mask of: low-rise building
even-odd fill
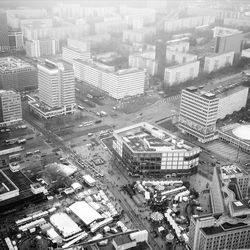
[[[155,174],[174,173],[178,175],[188,174],[196,171],[199,159],[200,148],[195,146],[180,139],[166,131],[150,124],[145,122],[116,130],[113,134],[114,138],[113,143],[113,148],[116,156],[121,160],[123,167],[127,169],[129,173],[133,175],[138,174]]]
[[[21,98],[20,94],[12,90],[0,90],[0,127],[1,127],[19,122],[22,120],[22,115]]]
[[[176,65],[168,67],[165,68],[164,79],[166,85],[170,86],[184,82],[188,80],[196,78],[198,76],[199,72],[200,61],[192,61],[194,62],[189,62],[184,64]]]
[[[75,76],[78,80],[83,81],[103,91],[112,97],[116,99],[121,99],[127,96],[133,96],[143,94],[144,92],[145,72],[136,68],[131,68],[119,70],[115,70],[114,66],[109,66],[95,61],[89,62],[84,61],[79,59],[75,59],[73,64],[74,66],[74,70]]]
[[[15,57],[2,57],[4,58],[0,58],[0,89],[4,89],[6,90],[13,89],[17,91],[28,90],[28,89],[37,88],[37,71],[35,67],[28,63],[27,62]]]
[[[236,147],[240,150],[247,153],[250,153],[250,125],[248,124],[242,125],[238,123],[233,123],[235,124],[226,125],[222,127],[218,130],[219,138],[223,141],[227,143],[229,143]]]
[[[204,72],[209,73],[213,72],[214,71],[218,70],[224,67],[232,65],[234,60],[234,51],[230,51],[232,52],[228,52],[219,54],[214,54],[205,57]]]

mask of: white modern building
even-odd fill
[[[248,87],[238,86],[239,87],[234,87],[227,89],[226,87],[224,88],[219,88],[216,90],[216,94],[217,94],[220,100],[219,101],[218,111],[217,115],[217,119],[222,119],[226,117],[226,115],[231,114],[235,111],[238,111],[245,107],[247,102],[249,89]]]
[[[151,75],[155,75],[157,72],[158,64],[155,58],[155,51],[145,51],[141,53],[137,53],[129,55],[129,67],[143,69],[147,70],[147,72]]]
[[[165,83],[169,86],[170,86],[184,82],[188,80],[196,78],[198,76],[199,72],[200,61],[192,61],[194,62],[189,62],[184,64],[176,65],[165,68],[164,79]]]
[[[46,56],[51,56],[56,55],[59,51],[59,41],[54,39],[43,39],[39,40],[27,40],[25,44],[26,50],[26,55],[29,57],[34,57],[34,58]]]
[[[43,64],[38,64],[38,80],[39,98],[39,102],[35,101],[34,99],[29,102],[31,109],[40,116],[46,119],[50,118],[57,115],[68,114],[75,112],[75,92],[74,73],[72,65],[62,60],[56,61],[49,60],[45,60]]]
[[[79,59],[75,59],[73,64],[74,68],[75,76],[78,80],[83,81],[105,92],[112,97],[116,99],[121,99],[127,96],[133,96],[145,93],[144,92],[145,72],[136,68],[132,68],[120,70],[115,71],[114,67],[105,65],[97,62],[89,62],[83,61]]]
[[[148,123],[144,122],[117,130],[113,133],[114,138],[113,143],[113,147],[115,154],[122,162],[128,170],[130,174],[161,174],[165,173],[186,174],[191,173],[197,169],[199,158],[200,148],[190,144],[180,139],[166,131]]]
[[[22,115],[21,98],[20,94],[12,90],[0,90],[0,127],[13,124],[21,121],[22,119]]]
[[[214,71],[218,70],[224,67],[229,66],[233,64],[234,56],[234,51],[229,52],[220,54],[214,54],[205,57],[204,72],[210,73]]]
[[[87,61],[91,59],[91,55],[90,51],[84,51],[79,49],[67,47],[62,47],[62,56],[63,60],[64,60],[70,63],[71,64],[73,64],[74,59],[79,59],[83,61]]]
[[[216,133],[216,121],[223,118],[227,115],[239,110],[246,105],[248,93],[248,88],[246,87],[229,85],[229,86],[222,87],[215,89],[206,90],[195,87],[189,87],[182,91],[181,97],[181,101],[179,119],[179,129],[184,133],[191,135],[196,138],[203,143],[216,139],[218,136]]]

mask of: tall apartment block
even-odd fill
[[[215,48],[215,53],[224,53],[233,51],[233,52],[237,54],[240,53],[242,48],[241,48],[243,37],[242,31],[236,30],[238,29],[233,29],[222,27],[216,27],[214,28]]]
[[[196,138],[199,142],[205,143],[212,140],[216,138],[216,123],[217,119],[223,119],[227,114],[231,114],[235,111],[239,111],[243,107],[245,107],[247,101],[248,91],[248,87],[238,86],[233,86],[234,84],[228,86],[210,90],[200,89],[196,87],[189,87],[182,91],[181,98],[180,110],[179,119],[179,128],[182,132],[190,135]]]
[[[0,58],[0,89],[4,89],[6,90],[13,89],[17,91],[21,91],[26,90],[37,88],[37,69],[33,66],[25,61],[15,57],[2,57],[4,58]]]
[[[0,127],[2,127],[8,125],[13,124],[17,122],[22,120],[22,113],[21,102],[21,98],[20,94],[12,90],[0,90]]]
[[[35,100],[30,100],[29,104],[31,109],[40,116],[46,119],[55,116],[60,115],[64,115],[72,113],[75,111],[75,92],[74,77],[74,73],[72,65],[62,60],[54,61],[50,60],[46,60],[43,64],[38,64],[38,79],[39,99],[39,103]]]
[[[24,47],[23,37],[23,33],[20,31],[16,31],[12,30],[14,31],[9,31],[8,35],[9,39],[9,43],[10,49],[15,50],[22,50]]]
[[[59,41],[54,39],[42,39],[40,40],[30,40],[26,41],[25,45],[26,47],[26,55],[30,57],[36,57],[51,56],[57,54],[59,51]]]
[[[199,216],[195,215],[191,217],[189,236],[189,245],[192,250],[226,249],[250,249],[250,222],[249,218],[250,212],[249,199],[247,199],[247,195],[249,186],[249,178],[248,173],[236,165],[226,165],[228,166],[216,167],[215,166],[210,190],[211,196],[212,214],[207,214]]]
[[[4,10],[0,10],[0,50],[3,51],[9,50],[9,43],[8,32],[7,17],[6,12]]]

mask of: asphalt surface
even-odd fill
[[[67,156],[67,157],[79,167],[87,172],[92,175],[93,175],[93,171],[95,172],[96,171],[94,167],[89,162],[85,160],[79,155],[73,152],[69,147],[65,146],[63,142],[54,134],[52,132],[45,129],[40,126],[39,122],[35,121],[29,114],[27,110],[23,110],[23,115],[24,119],[40,132],[48,139],[52,142],[54,146],[61,149]],[[123,196],[109,181],[109,180],[104,177],[103,183],[105,183],[109,189],[119,202],[122,207],[127,214],[130,219],[135,226],[141,229],[145,229],[143,222],[139,219],[137,215],[133,209]],[[148,239],[149,240],[149,244],[153,247],[154,250],[158,250],[163,249],[158,245],[157,241],[149,234]]]

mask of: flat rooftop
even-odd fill
[[[135,151],[155,151],[153,152],[160,151],[158,152],[167,150],[172,151],[178,150],[181,151],[189,151],[193,149],[192,145],[187,143],[166,131],[148,123],[140,123],[135,125],[114,131],[117,135],[121,137],[126,144]]]
[[[227,231],[231,231],[236,230],[247,227],[249,227],[249,225],[245,223],[239,222],[240,223],[231,224],[227,222],[224,223],[218,226],[206,227],[201,229],[206,235],[210,235],[222,233]]]
[[[250,130],[250,124],[246,124],[244,125],[237,123],[232,123],[234,124],[227,125],[220,128],[220,131],[225,134],[231,137],[235,138],[235,140],[238,140],[245,144],[250,146],[249,134]]]
[[[217,87],[216,87],[209,85],[197,87],[193,86],[187,87],[185,90],[195,93],[208,99],[219,98],[221,99],[222,98],[233,94],[234,93],[241,91],[248,88],[249,87],[245,87],[238,84],[240,83],[233,83],[231,84],[225,85],[221,85]]]
[[[4,174],[9,178],[20,191],[23,191],[30,190],[30,186],[32,183],[28,177],[24,175],[21,171],[16,172],[12,172],[8,167],[7,169],[3,169]]]
[[[132,250],[148,250],[152,249],[148,244],[147,242],[138,242],[136,246],[128,249]],[[115,248],[111,242],[109,242],[109,244],[105,246],[96,246],[98,247],[94,249],[103,250],[115,250]],[[128,241],[131,242],[131,241],[132,240]]]
[[[234,164],[230,165],[220,167],[220,168],[222,179],[228,179],[232,178],[239,177],[243,176],[245,174],[241,168],[236,165],[232,165]]]
[[[17,95],[18,93],[13,90],[0,90],[0,96],[6,96],[13,95]]]
[[[2,57],[4,58],[0,58],[0,73],[10,73],[19,70],[32,69],[36,69],[33,66],[25,61],[15,57]]]
[[[3,171],[0,171],[0,195],[6,193],[7,193],[16,189],[17,189],[17,186],[5,175]]]
[[[131,73],[139,72],[143,70],[136,69],[138,68],[133,68],[123,69],[116,71],[115,70],[113,66],[111,66],[94,61],[92,62],[89,61],[87,62],[80,59],[75,59],[75,61],[89,66],[90,67],[94,68],[98,70],[117,75],[123,75]]]

